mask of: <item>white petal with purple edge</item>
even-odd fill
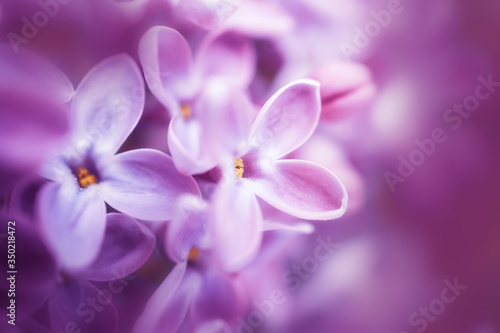
[[[304,79],[292,83],[282,88],[269,99],[262,108],[252,127],[250,137],[250,144],[258,148],[260,153],[272,158],[279,158],[293,151],[302,145],[313,133],[318,123],[321,109],[321,102],[320,98],[319,85],[315,80]]]
[[[93,262],[100,250],[103,241],[105,228],[106,212],[104,201],[99,193],[99,185],[92,185],[82,190],[76,183],[50,183],[44,186],[38,195],[37,206],[42,234],[45,236],[47,243],[64,269],[69,270],[79,270],[86,267]]]
[[[328,220],[335,219],[343,215],[347,206],[347,193],[345,187],[333,173],[324,167],[309,161],[293,160],[280,160],[275,162],[266,170],[252,179],[244,179],[244,184],[259,197],[271,205],[289,214],[303,219],[318,220]]]
[[[84,78],[76,90],[71,107],[71,118],[73,127],[72,134],[73,145],[77,147],[84,145],[91,145],[93,151],[99,155],[112,155],[117,151],[138,123],[143,111],[145,96],[144,83],[139,69],[134,60],[129,55],[121,54],[106,59],[97,64]]]
[[[177,171],[171,157],[159,151],[148,149],[139,149],[122,153],[114,156],[101,172],[102,176],[101,189],[104,200],[110,205],[121,212],[139,219],[155,221],[164,221],[170,219],[173,215],[176,202],[181,194],[188,193],[200,195],[199,189],[195,181],[192,177],[182,175]]]

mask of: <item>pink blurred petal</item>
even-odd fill
[[[226,31],[206,38],[198,51],[196,64],[201,75],[205,77],[215,77],[222,78],[230,82],[233,87],[239,87],[244,88],[249,85],[254,75],[256,64],[256,55],[252,44],[248,38],[233,31]]]
[[[179,4],[179,11],[190,20],[201,27],[207,29],[215,29],[220,27],[224,22],[238,7],[242,0],[182,0]]]
[[[321,118],[327,120],[336,120],[350,115],[368,107],[375,95],[375,87],[369,69],[363,65],[349,62],[344,63],[340,62],[332,62],[319,68],[312,74],[312,78],[321,83],[320,92],[322,103],[322,109]]]
[[[239,31],[255,38],[265,38],[277,36],[278,37],[293,31],[295,24],[294,20],[278,3],[259,1],[250,1],[248,0],[243,2],[231,17],[225,23],[224,28]]]

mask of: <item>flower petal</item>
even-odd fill
[[[32,94],[25,90],[14,90],[10,88],[0,87],[0,182],[4,185],[14,179],[14,175],[32,172],[40,165],[50,151],[68,133],[69,123],[66,111],[60,104]]]
[[[86,277],[91,280],[100,281],[108,281],[125,277],[138,269],[146,262],[153,250],[155,245],[156,239],[153,233],[147,228],[133,219],[125,215],[116,213],[107,214],[106,232],[101,250],[96,260],[86,272]]]
[[[321,107],[319,88],[319,84],[315,81],[309,79],[296,81],[282,88],[269,99],[262,108],[253,125],[250,136],[250,144],[258,148],[261,153],[273,158],[279,158],[291,152],[299,147],[311,136],[315,129],[319,119]]]
[[[49,302],[50,317],[52,332],[66,332],[70,331],[84,333],[105,332],[113,333],[118,331],[118,316],[115,308],[111,301],[105,293],[86,281],[75,281],[71,280],[59,285]],[[95,302],[92,306],[89,302],[89,300]]]
[[[198,274],[190,274],[186,271],[187,263],[182,263],[175,266],[164,281],[151,297],[144,310],[134,326],[133,333],[140,333],[144,332],[153,333],[175,333],[181,325],[185,318],[192,300],[198,291],[201,282]]]
[[[221,33],[214,35],[205,39],[196,57],[198,69],[205,78],[212,77],[216,77],[225,79],[234,87],[246,88],[250,83],[255,73],[256,61],[256,55],[253,46],[248,38],[233,31],[225,31]]]
[[[191,309],[190,316],[191,322],[198,323],[208,321],[214,319],[223,319],[229,322],[234,320],[238,311],[238,307],[240,300],[237,293],[234,281],[230,280],[232,276],[216,268],[212,267],[205,270],[201,273],[203,278],[200,290],[193,302]]]
[[[147,83],[151,91],[160,102],[169,109],[172,116],[179,112],[179,101],[191,97],[196,89],[193,85],[192,75],[193,59],[191,50],[187,42],[181,34],[175,30],[171,28],[159,26],[154,26],[147,31],[141,39],[139,45],[139,55]]]
[[[113,157],[107,165],[103,167],[102,174],[103,180],[100,184],[104,200],[114,208],[135,218],[154,221],[162,221],[170,219],[173,215],[176,201],[181,194],[186,193],[200,195],[199,188],[192,177],[181,175],[175,167],[171,157],[161,152],[150,149],[138,149],[119,154]]]
[[[186,119],[180,114],[176,114],[172,119],[169,125],[168,136],[168,145],[175,165],[180,172],[187,175],[200,174],[205,172],[216,166],[216,162],[213,158],[207,144],[203,139],[204,131],[202,127],[202,123],[198,117],[194,115]]]
[[[104,237],[106,214],[105,204],[98,192],[100,187],[94,184],[81,191],[75,180],[75,183],[49,183],[40,190],[37,201],[37,209],[40,220],[41,230],[46,239],[47,243],[64,269],[69,270],[79,270],[91,264],[99,252]]]
[[[231,17],[225,23],[224,28],[239,31],[246,35],[256,38],[282,37],[292,32],[295,26],[295,20],[281,5],[275,2],[253,1],[244,1]]]
[[[333,62],[319,68],[313,73],[312,78],[320,82],[321,86],[320,90],[322,105],[321,120],[337,120],[343,118],[367,107],[373,99],[375,92],[375,87],[369,69],[363,65],[349,62],[344,63]]]
[[[145,97],[144,84],[139,68],[131,57],[125,54],[121,54],[106,59],[95,66],[84,78],[77,89],[71,105],[73,126],[73,144],[80,147],[83,143],[90,143],[97,154],[115,154],[138,123],[143,111]]]
[[[194,23],[205,29],[215,29],[221,26],[225,21],[238,7],[242,0],[182,0],[179,4],[179,8],[180,12]]]
[[[271,205],[289,214],[303,219],[320,220],[326,220],[335,219],[344,214],[347,204],[347,193],[342,183],[331,171],[315,163],[297,160],[280,160],[273,163],[270,169],[252,179],[245,180],[245,184],[259,197]]]
[[[73,94],[73,87],[67,76],[61,71],[43,58],[27,49],[20,49],[16,52],[17,47],[14,47],[14,53],[10,44],[0,44],[0,71],[2,74],[0,77],[0,87],[4,88],[6,87],[36,94],[57,103],[65,103],[69,101]]]
[[[168,224],[165,247],[169,258],[178,263],[187,261],[191,249],[194,247],[202,249],[207,247],[207,232],[206,228],[207,218],[208,204],[198,197],[191,195],[185,195],[177,201],[177,211],[174,218]]]
[[[211,79],[197,100],[196,106],[198,110],[204,110],[200,116],[204,131],[202,143],[202,149],[210,152],[214,159],[218,161],[227,160],[227,154],[231,157],[237,156],[244,151],[244,143],[246,143],[254,117],[254,108],[249,98],[246,94],[230,85],[226,81],[218,79]]]
[[[228,181],[222,183],[217,191],[213,200],[213,223],[211,226],[214,239],[215,248],[214,250],[222,267],[228,271],[235,271],[247,265],[255,256],[260,248],[262,227],[262,215],[256,197],[238,182]]]

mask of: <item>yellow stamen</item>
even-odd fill
[[[189,105],[185,104],[183,105],[181,105],[181,112],[184,118],[187,119],[190,117],[191,113],[191,109]]]
[[[78,171],[78,180],[79,184],[82,189],[85,188],[90,185],[95,184],[97,183],[97,179],[94,175],[90,174],[86,168],[80,168]]]
[[[241,178],[243,176],[244,170],[244,166],[243,162],[241,158],[237,158],[239,159],[235,159],[235,169],[237,177]]]
[[[192,261],[197,259],[199,256],[199,251],[196,247],[192,247],[188,255],[188,261]]]

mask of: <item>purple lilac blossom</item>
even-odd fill
[[[136,218],[147,220],[160,221],[168,219],[177,195],[184,192],[198,193],[198,188],[193,179],[179,174],[174,167],[170,157],[158,151],[147,149],[134,150],[114,155],[134,128],[141,115],[144,101],[143,82],[137,67],[129,56],[119,55],[104,60],[91,70],[76,90],[71,102],[71,128],[67,146],[63,146],[44,166],[41,175],[53,181],[43,187],[38,197],[38,213],[40,217],[40,228],[63,266],[69,269],[78,270],[92,262],[98,254],[104,234],[105,224],[105,202],[117,209]]]
[[[499,62],[498,5],[491,1],[291,0],[0,0],[0,249],[1,332],[15,333],[76,332],[295,333],[388,333],[492,333],[500,331],[499,304],[498,150]]]

